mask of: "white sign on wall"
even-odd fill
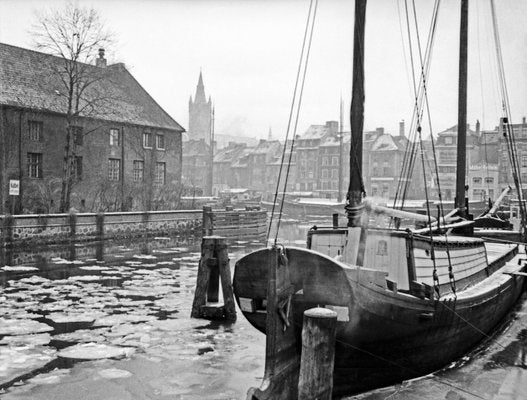
[[[10,180],[9,183],[9,195],[18,196],[20,192],[20,181],[18,180]]]

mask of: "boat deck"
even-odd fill
[[[527,259],[523,246],[520,246],[521,253],[518,254],[514,257],[502,267],[495,272],[488,278],[468,288],[457,293],[457,300],[466,299],[477,296],[488,291],[493,287],[499,287],[508,281],[513,273],[521,271],[525,268],[525,263]],[[489,265],[497,261],[501,258],[506,257],[509,252],[513,250],[514,245],[493,243],[486,243],[488,254]],[[455,298],[454,294],[449,294],[442,297],[442,299]]]
[[[514,244],[505,244],[501,243],[485,242],[485,246],[487,253],[488,264],[490,265],[492,264],[501,258],[505,256],[512,250],[517,246]]]

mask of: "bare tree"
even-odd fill
[[[61,184],[60,211],[65,213],[70,207],[70,201],[72,186],[75,180],[75,165],[78,135],[84,135],[78,128],[78,118],[83,117],[99,117],[105,108],[104,103],[109,100],[98,88],[97,82],[105,79],[104,68],[93,68],[93,63],[98,51],[107,47],[113,42],[113,35],[106,29],[102,20],[97,11],[92,8],[86,8],[70,3],[64,9],[45,12],[37,14],[37,20],[31,32],[38,50],[60,57],[63,61],[54,66],[55,79],[59,81],[63,88],[58,94],[63,97],[66,119],[66,138],[65,142],[63,172]]]

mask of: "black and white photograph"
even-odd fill
[[[7,400],[522,400],[527,396],[527,2],[515,0],[0,0],[0,398]]]

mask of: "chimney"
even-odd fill
[[[526,118],[524,115],[522,118],[522,124],[525,125],[527,123]]]
[[[481,131],[480,126],[480,122],[481,121],[477,120],[476,125],[476,135],[479,136],[480,136],[480,132],[481,134],[480,129]]]
[[[399,122],[399,136],[401,137],[405,137],[405,123],[404,119]]]
[[[383,135],[384,133],[384,127],[379,127],[377,128],[376,129],[376,133],[380,135]]]
[[[107,60],[104,58],[105,52],[104,48],[99,48],[99,53],[98,51],[99,56],[96,60],[96,66],[100,68],[106,68],[107,64]]]
[[[338,128],[339,124],[338,121],[327,121],[326,124],[326,128],[327,128],[329,132],[328,133],[333,136],[334,134],[335,136],[338,132]]]

